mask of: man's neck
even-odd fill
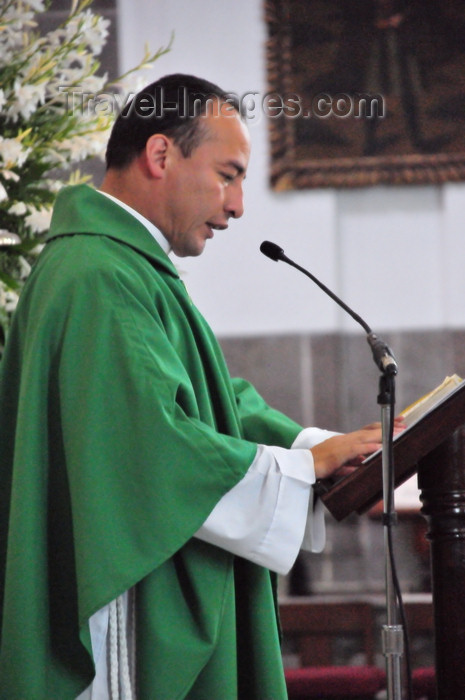
[[[169,243],[160,230],[150,221],[139,212],[128,204],[122,200],[110,193],[100,189],[101,194],[107,197],[123,208],[147,228],[147,229],[167,255],[169,253],[171,248]]]

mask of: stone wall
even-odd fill
[[[251,381],[270,404],[283,411],[303,425],[314,425],[340,431],[352,430],[379,418],[377,401],[379,373],[362,331],[361,335],[325,335],[225,338],[221,342],[232,376],[241,376]],[[297,592],[381,591],[384,585],[384,548],[383,529],[378,517],[353,515],[339,524],[329,515],[327,521],[328,541],[324,553],[319,555],[302,554],[292,576],[283,585]],[[465,331],[444,331],[384,333],[382,338],[391,346],[399,365],[396,406],[400,410],[441,382],[447,374],[457,373],[465,378]],[[416,539],[424,526],[422,515],[401,515],[395,534],[395,550],[401,585],[405,591],[423,591],[429,589],[429,563]]]

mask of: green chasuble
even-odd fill
[[[286,697],[280,654],[272,578],[269,571],[192,537],[221,497],[242,479],[255,456],[258,442],[289,447],[301,427],[267,405],[247,382],[230,378],[214,335],[190,299],[172,263],[143,225],[112,201],[85,185],[64,189],[58,197],[48,241],[22,293],[0,369],[0,593],[1,613],[0,696],[2,700],[72,700],[92,682],[93,672],[88,617],[127,590],[135,586],[137,642],[137,700],[281,700]]]

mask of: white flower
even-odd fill
[[[84,160],[89,156],[91,145],[91,139],[77,135],[74,135],[70,138],[64,139],[51,144],[47,158],[48,163],[61,163],[65,164],[67,162],[72,163]]]
[[[41,243],[36,246],[30,251],[31,254],[37,257],[42,251],[45,246],[45,244],[43,243]]]
[[[20,216],[25,214],[27,212],[27,208],[24,202],[16,202],[8,209],[8,213],[14,215]]]
[[[96,76],[94,75],[88,76],[81,81],[79,88],[84,95],[89,93],[93,95],[102,92],[104,88],[107,81],[107,74],[101,76]]]
[[[17,306],[19,298],[17,293],[14,291],[9,289],[4,292],[4,309],[9,313],[13,313]]]
[[[26,11],[24,7],[18,7],[13,4],[11,4],[2,16],[3,23],[2,30],[2,43],[6,43],[9,42],[16,45],[23,42],[23,38],[21,32],[25,26],[33,24],[33,13]]]
[[[11,170],[7,169],[1,169],[0,171],[0,175],[6,180],[13,180],[14,182],[18,182],[20,178],[18,174]]]
[[[59,180],[47,180],[46,182],[47,190],[51,192],[58,193],[61,188],[62,188],[64,184],[63,181]]]
[[[13,167],[21,167],[27,159],[31,151],[31,148],[24,148],[19,137],[15,138],[4,138],[0,136],[0,157],[7,169],[11,169]]]
[[[107,76],[95,76],[98,66],[96,59],[107,39],[109,21],[88,10],[91,0],[68,0],[68,13],[58,28],[46,33],[41,32],[35,13],[44,11],[49,5],[48,0],[0,0],[0,121],[2,126],[0,138],[0,206],[12,217],[17,217],[16,224],[22,231],[21,239],[28,242],[29,251],[24,258],[18,257],[17,250],[5,248],[6,254],[2,256],[2,270],[17,282],[18,288],[11,292],[7,284],[0,282],[0,344],[8,326],[11,311],[15,308],[19,292],[30,271],[29,266],[39,247],[37,241],[50,226],[51,212],[50,198],[67,182],[63,172],[72,172],[70,182],[84,182],[91,178],[74,169],[74,164],[93,156],[103,156],[115,110],[102,105],[101,95],[108,91]],[[142,63],[148,63],[151,59],[147,50]],[[35,198],[35,206],[29,204],[31,191]],[[163,53],[164,49],[156,53],[153,60]],[[13,189],[14,195],[11,200],[8,193]],[[128,74],[140,69],[140,65]]]
[[[30,207],[30,214],[25,218],[26,225],[30,228],[33,233],[41,233],[49,229],[52,212],[50,211],[52,210],[45,207],[42,207],[38,209],[34,207]]]
[[[12,313],[16,308],[19,298],[17,293],[10,289],[2,282],[0,282],[0,308],[2,308],[8,313]]]
[[[77,35],[84,44],[88,45],[94,55],[100,54],[108,36],[108,28],[110,21],[102,17],[93,15],[92,11],[88,9],[77,15],[68,22],[65,29],[66,36],[64,41],[74,41]]]
[[[31,266],[26,259],[22,256],[21,257],[20,255],[19,260],[20,271],[19,272],[21,281],[22,280],[26,280],[29,275],[31,271]]]
[[[45,10],[44,4],[43,0],[27,0],[26,4],[30,7],[36,12],[41,12]]]
[[[37,107],[45,101],[45,83],[28,85],[16,80],[14,86],[14,90],[15,98],[13,103],[8,110],[8,115],[16,121],[20,114],[26,121],[36,111]]]

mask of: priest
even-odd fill
[[[243,213],[242,189],[250,152],[249,135],[236,105],[224,91],[209,82],[186,75],[170,75],[145,88],[117,118],[108,144],[106,173],[99,191],[83,185],[66,188],[58,194],[48,239],[22,293],[0,367],[0,684],[2,700],[136,700],[283,700],[286,696],[277,625],[276,573],[287,573],[302,546],[318,552],[324,544],[322,509],[311,488],[315,482],[380,447],[381,433],[378,423],[344,436],[301,426],[267,405],[248,382],[230,377],[216,339],[189,297],[169,254],[196,257],[209,239]]]

